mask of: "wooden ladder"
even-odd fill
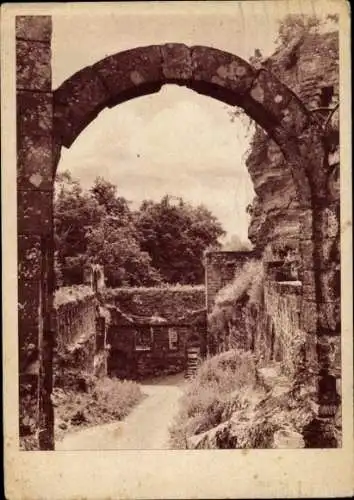
[[[187,348],[187,365],[186,369],[185,378],[191,378],[194,376],[201,361],[200,356],[200,347],[191,347]]]

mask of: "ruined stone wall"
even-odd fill
[[[62,288],[57,290],[54,303],[53,323],[55,330],[55,339],[53,369],[54,374],[53,381],[55,387],[68,387],[73,388],[73,378],[88,374],[100,376],[106,374],[105,334],[106,326],[104,317],[102,316],[97,298],[90,287],[82,286]]]
[[[257,253],[250,251],[211,251],[206,254],[205,259],[205,268],[206,298],[207,312],[210,313],[212,311],[216,295],[223,287],[233,281],[234,277],[242,268],[245,263],[253,258],[257,257]]]
[[[101,293],[102,301],[107,305],[111,304],[117,306],[123,313],[148,318],[156,314],[172,323],[176,322],[182,316],[205,307],[205,290],[204,286],[167,286],[165,287],[138,287],[107,289]]]
[[[173,286],[161,288],[126,288],[105,290],[101,297],[111,314],[111,322],[107,334],[107,341],[110,351],[108,362],[108,374],[121,378],[142,379],[150,377],[182,372],[186,369],[186,363],[187,347],[192,339],[197,339],[201,349],[205,349],[206,327],[205,302],[205,290],[203,286]],[[142,332],[150,337],[150,343],[146,349],[140,349],[138,339]],[[169,337],[172,329],[177,339],[176,344],[171,348]]]
[[[301,306],[301,297],[302,287],[300,282],[265,282],[264,293],[264,304],[265,318],[263,331],[264,333],[258,337],[255,348],[256,352],[261,352],[265,362],[269,362],[273,361],[280,362],[283,370],[291,379],[297,376],[297,365],[299,353],[297,351],[305,334],[301,328],[300,316]]]
[[[76,73],[53,92],[51,85],[51,18],[47,16],[19,16],[16,20],[17,158],[18,232],[18,284],[20,419],[20,434],[32,436],[36,442],[34,448],[53,449],[52,360],[54,329],[52,322],[52,303],[54,287],[53,196],[53,181],[62,146],[69,147],[86,126],[104,109],[132,98],[158,91],[164,83],[177,83],[226,103],[241,106],[280,146],[287,162],[269,139],[257,140],[247,164],[259,201],[255,203],[249,238],[262,250],[270,240],[299,239],[299,221],[301,225],[300,255],[302,267],[298,276],[302,284],[301,327],[307,334],[306,353],[316,351],[321,368],[318,375],[319,418],[329,416],[337,397],[334,348],[340,337],[340,280],[339,171],[338,134],[334,117],[327,129],[324,116],[313,108],[328,101],[335,102],[338,86],[338,43],[335,35],[323,35],[314,45],[308,37],[276,55],[268,65],[290,88],[282,84],[270,71],[255,68],[236,56],[208,47],[189,47],[179,44],[144,47],[113,55]],[[332,421],[322,420],[315,425],[319,434],[325,435]],[[159,304],[168,305],[162,289],[151,303],[157,309]],[[185,299],[184,307],[194,307],[193,298],[197,293]],[[305,102],[300,101],[290,89],[304,96]],[[138,313],[143,310],[143,302],[134,305]],[[330,52],[333,60],[326,65]],[[312,108],[310,114],[305,106]],[[258,129],[257,134],[266,135]]]

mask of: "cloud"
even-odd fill
[[[244,238],[247,233],[247,219],[244,208],[253,196],[252,184],[242,158],[248,142],[245,138],[245,125],[241,122],[232,123],[223,104],[189,90],[173,86],[165,86],[160,93],[124,103],[111,110],[103,111],[78,138],[68,151],[63,152],[59,168],[63,170],[67,169],[88,188],[99,174],[116,184],[121,194],[138,205],[144,198],[159,200],[166,193],[182,197],[195,204],[203,203],[219,218],[227,230],[236,233],[238,228]]]

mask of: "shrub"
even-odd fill
[[[178,416],[170,430],[171,446],[176,449],[186,448],[187,439],[191,436],[211,429],[229,418],[234,408],[234,404],[238,391],[245,386],[252,387],[256,384],[256,368],[254,359],[251,353],[235,350],[231,350],[210,358],[203,362],[198,369],[195,377],[189,382],[184,395],[181,399],[181,408]]]
[[[70,431],[72,426],[86,427],[100,424],[122,419],[127,416],[133,407],[143,399],[143,394],[138,384],[134,382],[130,381],[106,378],[95,380],[93,387],[91,385],[88,392],[80,392],[71,389],[67,390],[60,388],[55,388],[53,396],[53,401],[55,408],[55,417],[56,439],[60,439],[64,433]]]
[[[116,379],[104,378],[98,381],[92,394],[92,396],[96,401],[98,406],[102,408],[106,408],[109,414],[118,419],[124,418],[135,404],[140,401],[142,394],[140,387],[137,383],[125,380],[121,381]]]
[[[248,292],[253,291],[253,295],[255,298],[255,290],[257,290],[262,282],[263,274],[263,266],[262,261],[253,259],[244,264],[243,268],[230,284],[227,285],[218,292],[215,301],[216,308],[235,304],[239,300]]]

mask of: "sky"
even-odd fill
[[[245,165],[246,154],[252,134],[252,125],[246,116],[230,121],[231,107],[186,88],[166,84],[158,93],[134,99],[102,112],[80,135],[69,149],[63,149],[58,171],[68,170],[88,189],[98,175],[117,185],[119,195],[132,202],[132,208],[137,208],[143,199],[159,200],[166,194],[179,197],[196,205],[202,203],[219,219],[229,236],[236,234],[243,240],[247,240],[248,216],[244,210],[254,197],[252,183]],[[265,58],[274,51],[278,20],[290,10],[295,11],[308,7],[302,2],[250,2],[199,2],[197,6],[185,2],[131,3],[90,9],[90,14],[72,9],[68,6],[53,16],[52,63],[54,89],[75,72],[111,54],[141,46],[171,42],[210,46],[231,52],[247,60],[253,55],[256,48],[260,48]],[[312,8],[320,8],[316,0],[311,2]]]

